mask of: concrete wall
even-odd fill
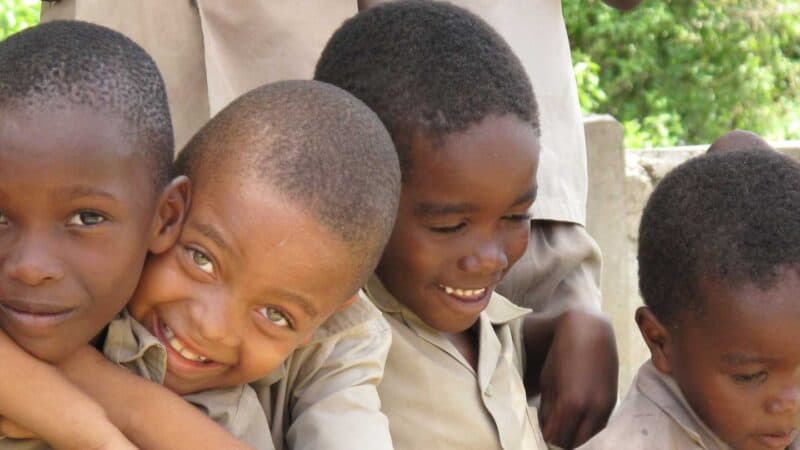
[[[650,356],[640,336],[634,321],[634,312],[641,302],[638,290],[636,255],[639,219],[645,203],[657,182],[670,170],[684,161],[705,151],[708,145],[627,151],[623,149],[623,128],[611,115],[587,116],[584,121],[586,133],[589,186],[587,210],[587,228],[598,243],[603,253],[603,275],[601,286],[603,297],[603,308],[610,316],[615,329],[620,360],[620,396],[624,396],[639,366]],[[800,159],[800,141],[770,143],[778,150],[796,158]]]

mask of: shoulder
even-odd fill
[[[308,345],[312,345],[324,341],[344,339],[350,336],[357,336],[362,337],[373,335],[377,336],[388,334],[389,330],[381,312],[372,303],[363,291],[359,291],[358,300],[348,307],[334,314],[324,322],[314,334],[312,339]]]

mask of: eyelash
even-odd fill
[[[466,225],[465,221],[460,223],[454,226],[438,227],[431,227],[431,230],[437,233],[454,233],[462,230]]]
[[[187,247],[192,263],[202,271],[207,274],[214,275],[216,271],[215,266],[213,259],[204,252],[198,249],[191,247]],[[202,265],[209,264],[212,266],[210,271],[203,269]],[[198,257],[201,257],[205,259],[205,262],[198,262]]]
[[[765,380],[767,376],[767,371],[759,371],[759,372],[747,374],[735,374],[732,376],[735,381],[742,384],[747,384],[757,382],[761,382]]]
[[[281,310],[277,308],[270,306],[263,306],[257,310],[257,313],[266,320],[278,327],[283,328],[294,329],[293,324],[288,314]],[[280,319],[287,323],[284,325],[280,325],[268,317],[269,311],[273,311],[281,315],[282,319]]]
[[[514,221],[530,221],[531,219],[531,215],[529,214],[515,214],[513,215],[505,216],[504,219]]]
[[[90,227],[99,225],[106,222],[108,219],[103,215],[94,211],[80,211],[70,216],[66,224],[72,226],[86,227]],[[87,216],[100,220],[94,223],[85,223]],[[78,223],[73,223],[73,219],[78,218]]]

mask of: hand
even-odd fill
[[[5,438],[22,439],[34,439],[38,437],[34,433],[12,421],[4,417],[0,417],[0,436]]]
[[[540,380],[541,395],[540,419],[545,440],[568,450],[585,442],[604,427],[616,403],[618,371],[618,360],[613,330],[608,319],[598,314],[580,311],[566,311],[555,326],[552,343],[541,371]]]

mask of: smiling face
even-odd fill
[[[52,113],[23,114],[0,110],[0,292],[0,326],[21,346],[40,359],[53,362],[60,360],[91,340],[124,306],[136,286],[152,235],[157,198],[146,160],[132,150],[132,145],[119,131],[118,124],[101,113],[76,108],[67,112],[56,110]]]
[[[263,377],[280,365],[292,350],[309,339],[318,326],[345,303],[356,292],[358,276],[353,268],[349,249],[320,226],[314,218],[273,191],[243,177],[235,181],[197,174],[191,207],[177,244],[171,250],[147,260],[140,284],[129,306],[130,313],[164,343],[168,356],[165,385],[177,393],[185,394],[213,388],[239,385]],[[214,168],[220,173],[237,173],[225,168]]]
[[[449,135],[436,148],[430,140],[418,137],[413,140],[410,153],[411,174],[402,186],[398,217],[389,243],[376,270],[377,275],[391,293],[429,325],[441,331],[453,333],[461,332],[473,325],[487,304],[494,288],[526,249],[530,227],[529,209],[535,197],[539,145],[533,127],[513,116],[487,117],[464,132]]]
[[[674,331],[665,358],[654,357],[655,366],[672,375],[696,413],[720,438],[738,450],[785,449],[796,436],[800,418],[800,345],[800,304],[797,296],[800,291],[800,278],[795,271],[785,271],[771,288],[764,291],[750,283],[734,289],[721,282],[707,280],[700,285],[705,295],[703,313],[698,317],[685,318],[680,328]]]

